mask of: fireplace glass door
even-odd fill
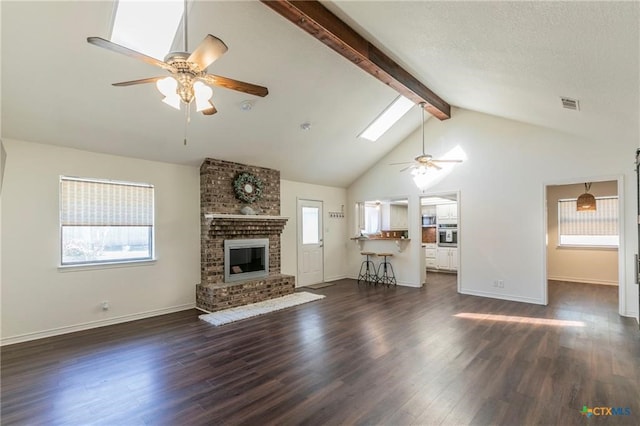
[[[239,281],[263,277],[268,275],[269,243],[268,239],[252,239],[248,240],[225,240],[225,282]]]

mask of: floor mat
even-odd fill
[[[331,282],[328,283],[324,282],[323,283],[319,283],[310,285],[304,286],[304,288],[317,289],[318,289],[335,285],[335,283]]]

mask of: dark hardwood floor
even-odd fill
[[[431,274],[426,288],[369,288],[349,279],[313,292],[327,295],[326,299],[217,328],[198,320],[199,311],[193,310],[4,347],[1,351],[1,424],[6,425],[104,425],[281,424],[380,424],[507,425],[640,424],[640,334],[635,320],[618,317],[616,287],[551,282],[549,307],[460,295],[455,290],[455,276]],[[583,406],[630,408],[630,416],[585,417],[580,411]]]

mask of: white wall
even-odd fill
[[[558,200],[577,197],[585,191],[584,183],[567,185],[555,185],[547,187],[547,219],[548,235],[547,258],[547,279],[575,282],[610,285],[618,285],[618,250],[610,248],[602,249],[592,248],[558,247]],[[593,182],[589,192],[597,197],[612,196],[617,196],[617,181],[605,181],[603,182]]]
[[[323,201],[324,215],[323,219],[324,231],[324,282],[345,278],[347,274],[346,269],[347,226],[348,218],[330,218],[328,212],[339,212],[344,204],[346,212],[346,189],[342,188],[323,186],[285,180],[281,180],[281,215],[289,218],[281,238],[281,273],[296,276],[296,285],[298,285],[297,272],[297,199],[303,199]]]
[[[7,158],[2,194],[2,270],[1,274],[2,344],[10,343],[189,308],[195,306],[195,286],[200,280],[199,168],[120,157],[13,140],[4,140]],[[149,265],[66,271],[59,271],[59,239],[58,184],[60,174],[150,183],[155,186],[155,243],[157,262]],[[103,312],[99,303],[104,300],[110,300],[111,309]]]
[[[459,227],[460,231],[460,289],[463,293],[542,304],[546,303],[545,238],[545,185],[562,180],[577,182],[592,181],[601,176],[624,176],[624,225],[621,251],[624,255],[621,276],[621,314],[638,316],[638,288],[634,283],[633,255],[637,250],[635,215],[635,175],[632,165],[639,138],[637,122],[604,140],[587,140],[548,129],[461,109],[454,109],[452,118],[446,121],[428,120],[425,126],[426,151],[437,158],[458,145],[468,157],[464,163],[457,165],[453,172],[427,191],[437,193],[460,191]],[[388,163],[410,160],[422,151],[419,132],[415,132],[348,188],[348,208],[352,216],[355,201],[409,194],[409,217],[418,217],[419,194],[408,173],[400,173],[399,168]],[[406,270],[401,270],[402,280],[420,286],[420,271],[424,264],[419,236],[418,220],[410,222],[410,246],[392,260]],[[352,277],[361,260],[358,249],[349,250],[349,272]],[[504,289],[493,288],[493,282],[499,279],[504,280]]]

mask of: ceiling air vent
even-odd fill
[[[565,97],[561,97],[561,100],[563,108],[578,111],[579,109],[579,101],[577,100]]]

